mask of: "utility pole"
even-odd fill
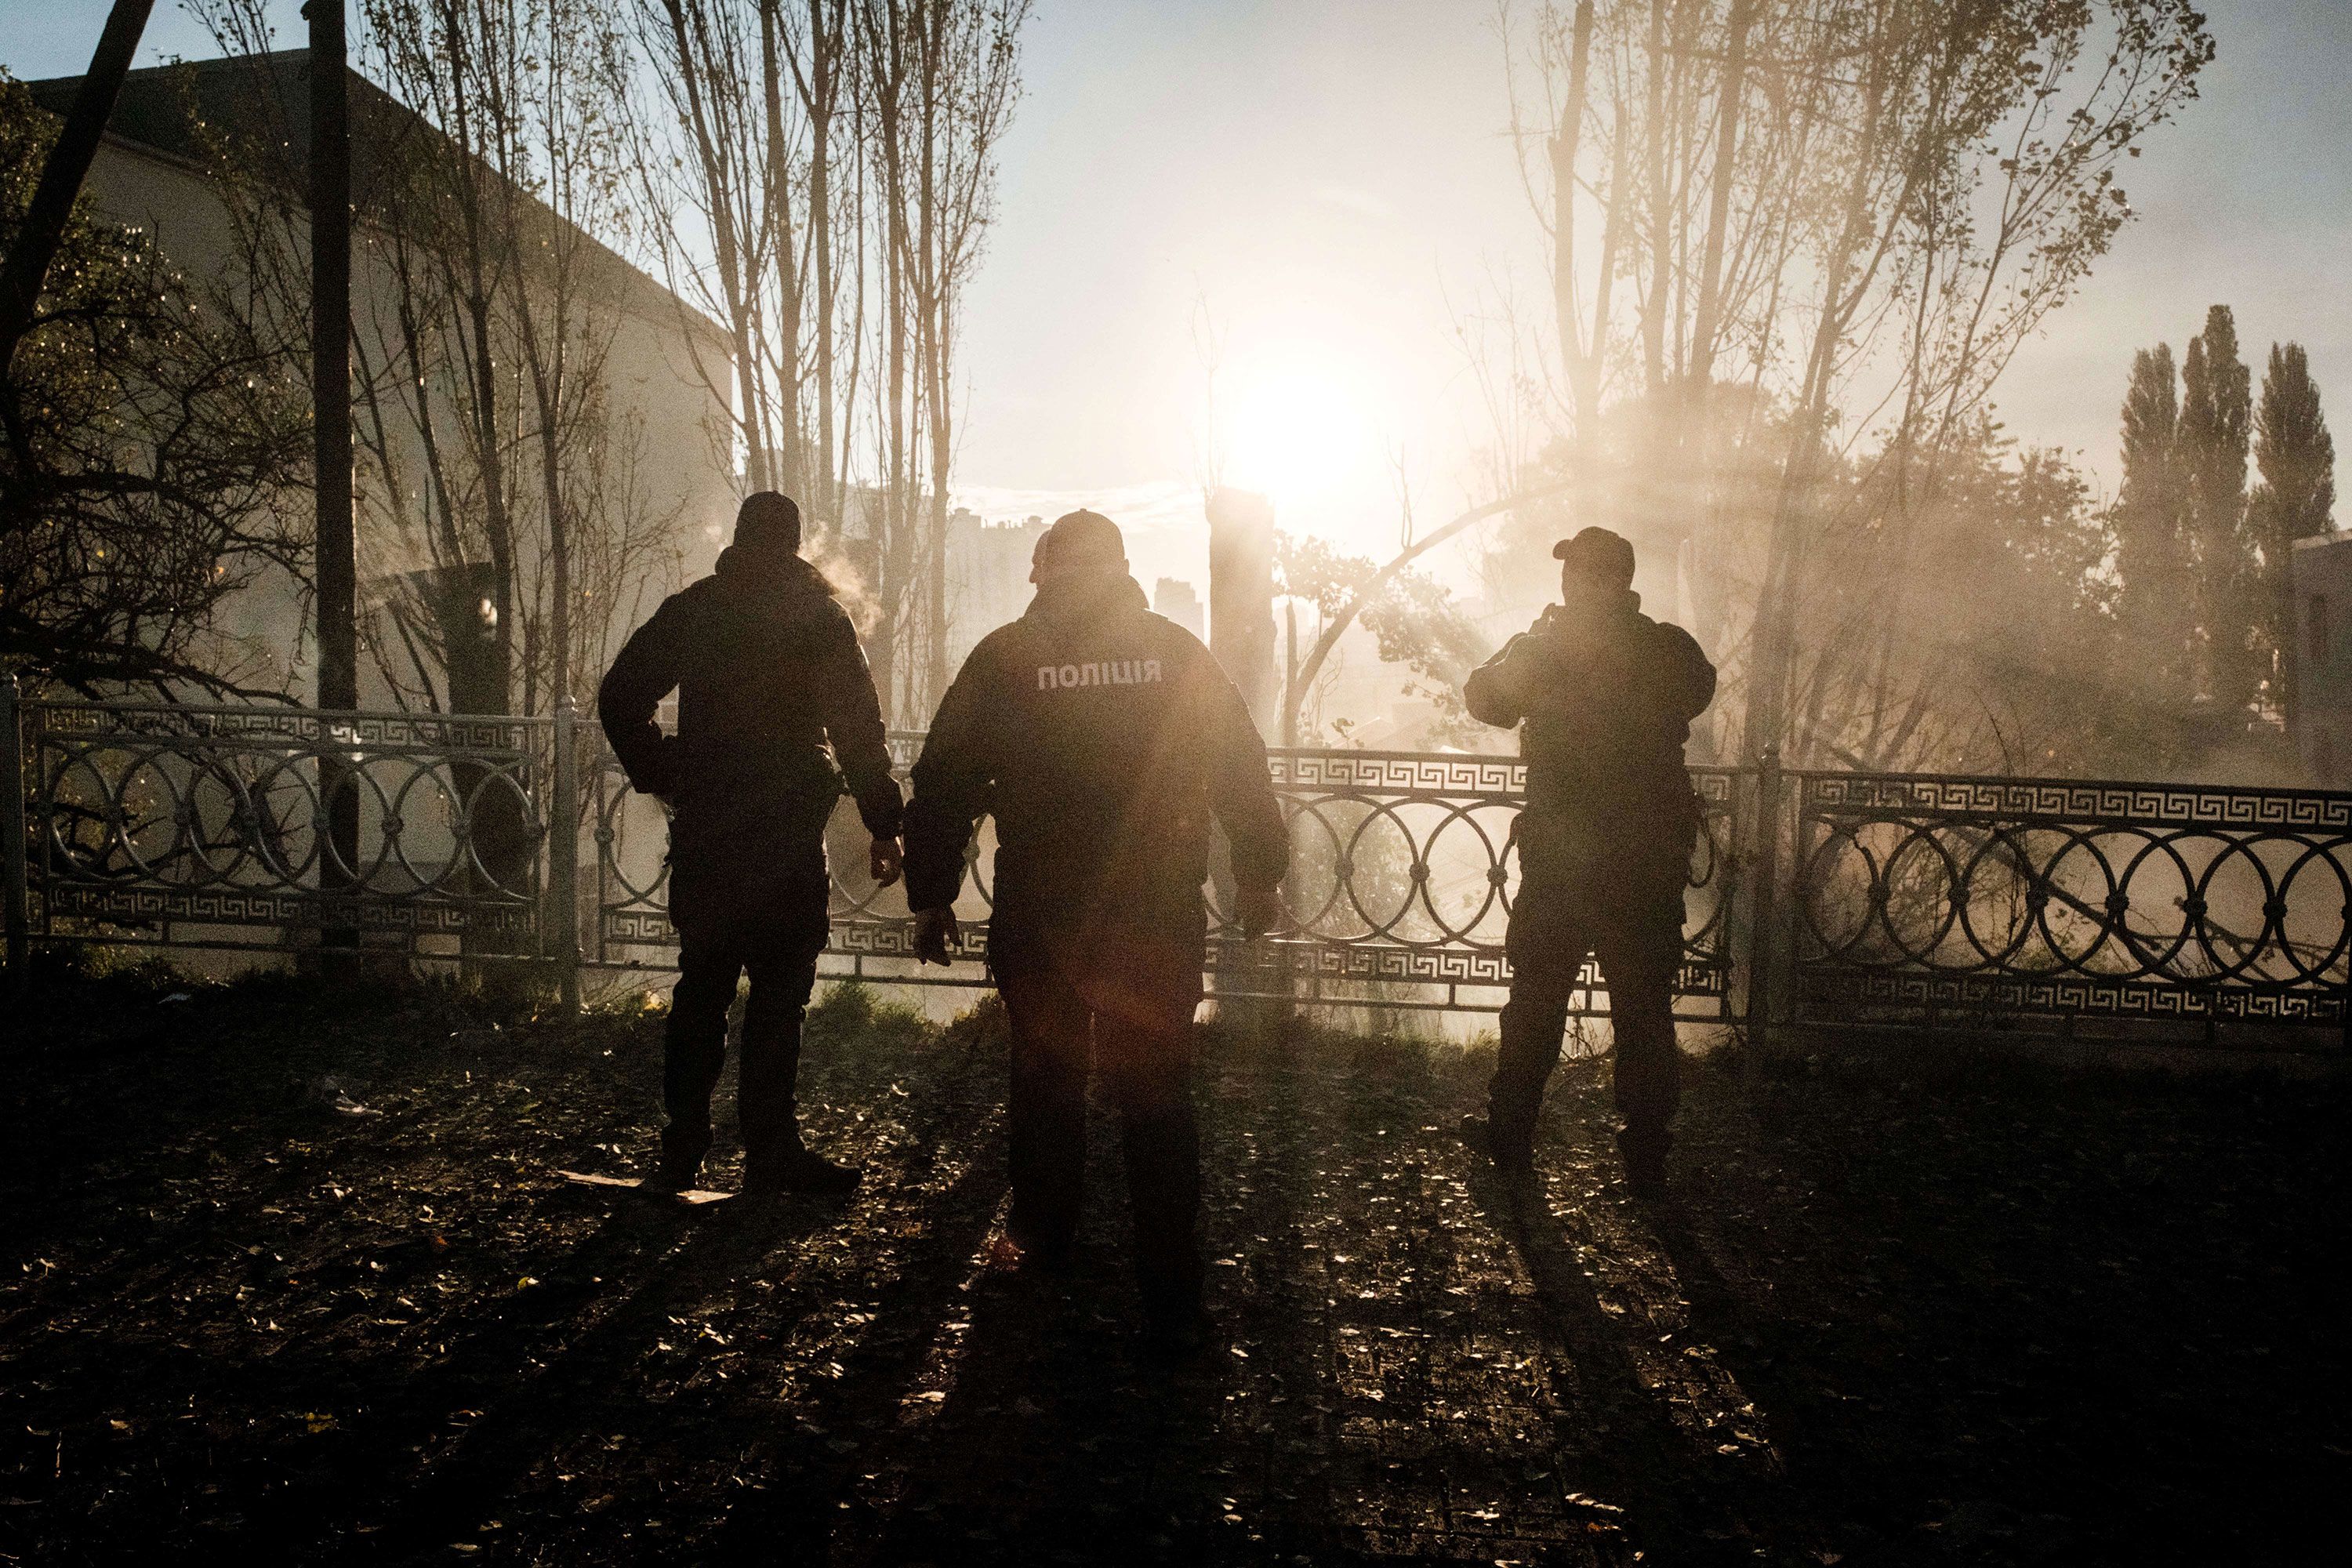
[[[357,708],[354,542],[350,373],[351,176],[345,0],[309,0],[310,140],[309,201],[311,248],[315,521],[314,551],[316,635],[318,646],[317,707],[325,713],[348,712]],[[328,838],[320,858],[321,893],[349,893],[358,873],[358,790],[340,754],[349,748],[326,744],[320,754]],[[322,940],[329,948],[356,947],[357,930],[331,924]]]
[[[310,143],[310,161],[316,529],[317,704],[323,710],[349,710],[356,707],[355,563],[352,511],[350,319],[351,191],[344,0],[309,0]]]

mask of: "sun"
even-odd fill
[[[1230,400],[1219,412],[1223,482],[1266,494],[1282,509],[1315,510],[1360,484],[1378,466],[1375,436],[1365,396],[1335,362],[1302,354],[1281,354],[1252,366],[1237,366]]]

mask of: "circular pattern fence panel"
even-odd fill
[[[578,802],[554,803],[551,721],[184,705],[22,701],[30,906],[39,937],[217,945],[238,928],[367,929],[409,942],[439,933],[503,956],[538,952],[549,822],[577,823],[595,839],[596,962],[660,964],[677,940],[667,921],[667,822],[661,804],[631,793],[609,757],[586,763]],[[2352,794],[2137,783],[1794,772],[1793,847],[1767,901],[1788,914],[1801,1009],[1813,1016],[1890,1008],[2275,1018],[2342,1023],[2352,989]],[[1512,847],[1526,766],[1506,756],[1296,749],[1269,754],[1296,850],[1284,924],[1270,942],[1244,942],[1229,923],[1230,879],[1212,867],[1207,967],[1242,990],[1388,1005],[1493,1006],[1508,978],[1502,943],[1517,879]],[[1733,875],[1754,843],[1758,774],[1701,768],[1691,774],[1706,825],[1691,860],[1682,996],[1727,1000]],[[845,802],[830,828],[834,952],[898,963],[887,977],[909,979],[904,889],[879,889],[866,874],[865,834]],[[961,903],[975,952],[985,952],[989,858],[983,823]],[[889,740],[902,771],[920,750],[920,735]],[[1370,987],[1370,995],[1325,993],[1324,983]]]
[[[1801,784],[1795,924],[1800,993],[1813,1012],[1876,1005],[2075,1013],[2216,1014],[2321,1021],[2343,1016],[2352,888],[2352,796],[2300,792],[1959,777],[1811,774]]]
[[[24,705],[30,837],[27,877],[47,935],[103,934],[111,942],[161,941],[168,924],[312,929],[341,925],[410,935],[535,931],[544,832],[540,786],[545,727],[528,721],[379,714],[326,716],[306,710],[33,702]],[[337,813],[347,813],[348,832],[332,831]]]
[[[1207,895],[1211,929],[1205,962],[1227,994],[1242,984],[1286,994],[1296,981],[1447,989],[1447,1005],[1492,1008],[1509,978],[1502,947],[1516,877],[1513,836],[1524,789],[1525,765],[1514,757],[1300,749],[1272,751],[1269,769],[1291,830],[1294,863],[1283,889],[1286,921],[1271,942],[1244,942],[1233,921],[1222,852],[1213,854]],[[660,963],[677,939],[667,918],[666,824],[661,805],[632,792],[609,755],[588,770],[598,869],[597,960],[614,963]],[[1683,994],[1720,1004],[1727,991],[1726,923],[1736,773],[1704,769],[1693,773],[1706,826],[1693,857]],[[910,952],[902,886],[882,890],[866,874],[865,833],[845,799],[828,829],[833,953],[855,960],[903,959]],[[984,818],[971,844],[961,915],[971,956],[985,952],[993,829]],[[890,739],[901,773],[919,752],[920,736],[897,732]],[[1586,1005],[1597,1007],[1598,972],[1587,972]],[[892,979],[939,979],[904,967]],[[971,984],[971,973],[959,970],[942,983]],[[1465,1000],[1462,986],[1496,993]]]

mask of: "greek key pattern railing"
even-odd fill
[[[1210,964],[1224,992],[1359,999],[1440,995],[1431,1005],[1472,1011],[1500,1006],[1511,976],[1502,943],[1515,887],[1513,836],[1525,789],[1525,763],[1492,755],[1296,749],[1271,752],[1272,772],[1290,824],[1294,860],[1283,890],[1289,921],[1277,942],[1242,942],[1214,902]],[[1722,1019],[1728,1013],[1730,847],[1738,780],[1730,770],[1697,770],[1691,775],[1703,805],[1705,830],[1693,858],[1677,1011],[1695,1019]],[[1579,1012],[1606,1012],[1605,985],[1588,960],[1576,994]]]
[[[26,797],[26,925],[38,938],[215,947],[279,946],[327,929],[362,931],[367,945],[427,950],[433,937],[513,954],[534,951],[540,922],[547,721],[375,712],[337,715],[291,709],[30,701],[19,703],[21,775]],[[341,794],[349,833],[331,832],[330,802]]]
[[[1831,1019],[1890,1011],[2255,1018],[2315,1024],[2345,1022],[2352,892],[2352,795],[2334,793],[2063,780],[1808,773],[1799,779],[1793,965],[1801,1016]]]
[[[1222,879],[1213,874],[1204,966],[1223,995],[1267,995],[1336,1004],[1485,1010],[1499,1007],[1510,977],[1502,945],[1512,889],[1511,834],[1524,793],[1524,763],[1489,755],[1296,749],[1271,752],[1273,779],[1291,826],[1295,864],[1284,889],[1289,919],[1272,941],[1246,942],[1231,922]],[[904,906],[897,890],[877,890],[863,875],[862,838],[846,805],[835,821],[832,953],[859,973],[902,982],[971,984],[982,981],[989,906],[985,824],[972,848],[969,890],[960,910],[967,962],[926,973],[914,964]],[[658,808],[631,792],[610,757],[591,767],[598,869],[597,963],[664,963],[677,942],[666,914],[666,870],[645,847],[659,840]],[[1730,769],[1695,772],[1707,831],[1696,856],[1679,1005],[1690,1017],[1721,1019],[1728,1005],[1727,870],[1737,778]],[[1589,964],[1578,997],[1583,1011],[1605,1011],[1605,986]],[[893,735],[894,755],[905,765],[920,747],[919,733]]]
[[[1766,770],[1694,769],[1705,827],[1692,860],[1678,1012],[1687,1018],[1725,1019],[1764,994],[1775,1018],[1951,1022],[2004,1015],[2352,1025],[2352,794],[2139,783]],[[33,943],[82,942],[277,951],[344,940],[425,960],[534,960],[562,971],[667,968],[677,942],[667,916],[667,819],[563,714],[535,719],[19,700],[0,678],[0,848],[11,964]],[[1270,757],[1295,846],[1285,925],[1270,941],[1244,942],[1227,919],[1228,891],[1213,866],[1204,965],[1219,993],[1317,1004],[1486,1010],[1500,1005],[1511,977],[1502,944],[1517,872],[1511,844],[1526,777],[1518,761],[1486,755],[1295,749]],[[902,895],[866,879],[863,834],[845,802],[832,826],[833,916],[827,972],[905,983],[985,984],[989,828],[982,824],[961,909],[969,942],[950,971],[917,969]],[[1605,1011],[1603,978],[1587,968],[1580,1004]],[[900,733],[891,742],[903,769],[922,738]]]

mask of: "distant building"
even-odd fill
[[[1182,626],[1197,637],[1205,637],[1204,610],[1192,584],[1186,581],[1163,576],[1157,580],[1152,605],[1154,612]]]
[[[1024,614],[1029,602],[1031,557],[1045,521],[1035,515],[1019,521],[990,521],[968,507],[955,507],[946,518],[944,542],[948,664],[951,674],[982,637]],[[847,599],[866,600],[879,593],[884,570],[883,551],[877,537],[886,528],[887,492],[873,484],[851,484],[842,493],[840,518],[828,518],[804,507],[804,553],[822,567]],[[919,492],[908,508],[916,531],[911,560],[900,568],[915,573],[912,605],[919,619],[922,611],[931,495]]]
[[[1046,527],[1044,518],[1032,515],[1017,521],[990,522],[967,509],[958,509],[950,518],[948,537],[949,650],[950,669],[956,668],[982,637],[1024,614],[1033,595],[1029,578],[1035,544]]]
[[[2310,782],[2326,789],[2352,785],[2352,531],[2295,541],[2292,557],[2294,623],[2286,640],[2294,672],[2294,738]]]

